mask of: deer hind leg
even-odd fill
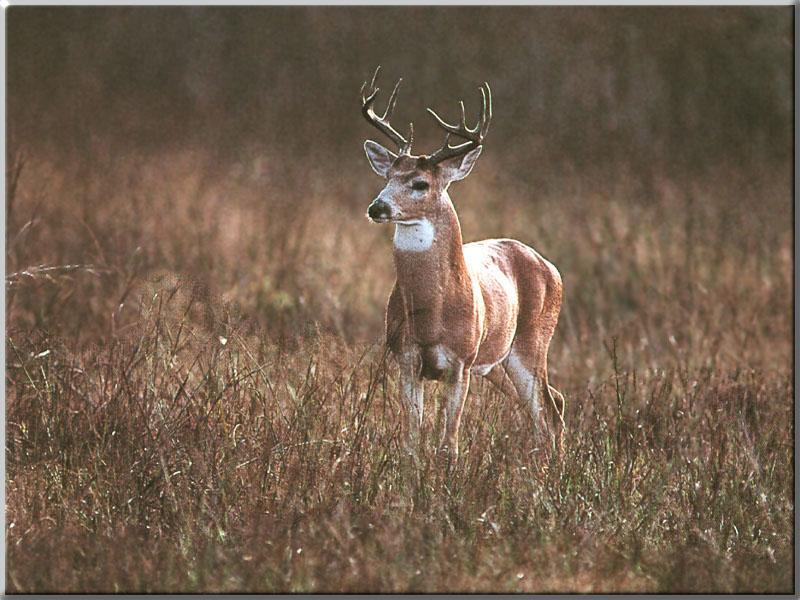
[[[564,446],[565,418],[566,401],[563,394],[551,386],[546,384],[545,388],[546,396],[546,402],[549,408],[548,413],[550,415],[551,429],[553,436],[555,445],[559,456],[563,456]]]
[[[534,344],[526,344],[521,348],[517,340],[504,366],[520,398],[527,406],[533,418],[537,440],[552,442],[560,454],[563,448],[564,410],[564,399],[562,394],[549,385],[547,375],[546,349],[543,351]]]
[[[503,361],[506,363],[500,363],[483,377],[489,381],[504,395],[518,403],[523,410],[531,410],[532,407],[529,398],[521,398],[517,391],[516,386],[510,376],[507,361]]]
[[[502,393],[506,395],[516,397],[517,395],[515,388],[505,369],[499,364],[492,369],[482,377],[487,380],[493,385]]]

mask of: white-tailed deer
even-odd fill
[[[408,412],[409,440],[414,448],[423,415],[423,379],[441,380],[446,384],[445,403],[446,425],[441,447],[458,456],[458,430],[472,372],[487,378],[509,394],[515,392],[530,410],[540,441],[554,442],[562,448],[564,399],[547,381],[547,352],[559,315],[563,285],[558,270],[530,247],[512,239],[493,239],[463,244],[459,221],[447,190],[451,182],[466,178],[477,160],[492,117],[491,93],[487,83],[480,87],[483,103],[478,124],[469,129],[461,101],[461,123],[450,126],[431,109],[427,109],[446,133],[444,145],[431,155],[412,156],[413,123],[407,139],[389,124],[402,78],[395,86],[382,117],[372,109],[379,89],[375,87],[379,67],[369,84],[365,82],[361,94],[363,116],[398,146],[397,155],[370,139],[363,145],[373,170],[388,182],[369,206],[367,216],[375,223],[394,223],[394,256],[397,278],[386,308],[386,332],[388,348],[399,360],[403,401]],[[453,147],[449,143],[451,134],[467,141]]]

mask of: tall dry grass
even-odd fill
[[[575,173],[539,190],[508,176],[487,152],[470,178],[452,189],[467,240],[503,235],[530,243],[558,266],[565,281],[565,303],[550,355],[551,379],[568,398],[566,454],[560,462],[540,464],[525,413],[486,384],[474,381],[461,429],[463,457],[449,476],[436,466],[434,451],[441,426],[436,386],[428,387],[421,466],[408,465],[400,451],[403,429],[396,370],[382,348],[382,308],[393,281],[389,230],[368,224],[362,214],[380,185],[359,157],[310,172],[274,157],[248,156],[209,177],[202,152],[112,157],[89,171],[39,155],[28,155],[7,206],[7,588],[12,592],[215,591],[621,591],[788,592],[793,589],[792,268],[791,194],[788,166],[754,175],[723,166],[702,175],[664,174],[644,189],[634,173]]]

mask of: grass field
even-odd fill
[[[793,583],[792,197],[788,164],[755,175],[724,166],[701,175],[658,175],[644,188],[626,171],[554,177],[539,189],[510,178],[487,152],[469,179],[452,187],[466,241],[495,236],[514,237],[531,245],[559,267],[565,283],[563,312],[550,350],[551,381],[568,399],[564,458],[543,465],[537,458],[526,413],[488,385],[474,380],[462,423],[460,463],[447,475],[437,464],[434,452],[442,425],[434,386],[428,387],[421,464],[414,468],[401,454],[403,422],[395,367],[382,348],[383,306],[393,283],[390,231],[368,223],[363,212],[381,184],[361,159],[302,180],[250,156],[210,177],[200,154],[175,152],[155,157],[135,154],[102,162],[83,173],[45,156],[28,155],[16,181],[11,168],[7,212],[7,449],[7,590],[11,592],[307,592],[472,591],[535,592],[792,592]]]

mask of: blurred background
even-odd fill
[[[335,7],[12,7],[7,11],[6,309],[8,589],[16,592],[241,591],[791,592],[794,548],[793,409],[793,7]],[[429,153],[443,141],[425,107],[454,120],[460,99],[477,116],[480,82],[492,85],[495,113],[484,151],[469,178],[450,189],[466,240],[510,236],[531,245],[559,268],[565,285],[562,311],[549,354],[549,381],[567,396],[568,436],[564,460],[540,474],[526,413],[477,379],[462,420],[463,462],[446,482],[435,464],[436,387],[426,401],[424,466],[416,473],[402,467],[403,412],[393,363],[383,355],[383,309],[395,279],[390,228],[368,223],[365,209],[383,185],[363,156],[364,139],[382,140],[360,115],[359,88],[381,64],[381,110],[397,77],[404,77],[394,121],[402,131],[413,120],[417,153]]]
[[[440,132],[425,112],[427,105],[454,119],[460,97],[477,116],[479,82],[491,82],[495,115],[481,162],[468,182],[453,188],[467,239],[517,235],[560,266],[567,283],[566,305],[587,314],[599,308],[580,305],[609,294],[610,317],[640,307],[629,284],[610,285],[613,271],[633,272],[618,255],[633,243],[626,228],[653,248],[659,235],[680,279],[689,280],[720,260],[776,265],[790,238],[792,130],[792,20],[790,7],[604,8],[562,7],[428,7],[70,8],[14,7],[8,19],[8,149],[10,173],[7,267],[11,277],[30,267],[87,266],[50,271],[9,288],[10,321],[55,328],[72,337],[105,333],[119,324],[140,280],[164,277],[191,278],[198,286],[243,308],[248,317],[270,323],[269,331],[282,339],[322,327],[352,340],[380,335],[382,305],[392,281],[389,233],[364,221],[365,208],[380,186],[363,158],[362,141],[379,135],[359,115],[359,88],[378,63],[382,66],[380,108],[396,78],[405,77],[394,122],[403,130],[414,121],[417,153],[431,152],[442,142]],[[640,276],[666,294],[669,276],[648,265]],[[600,270],[612,291],[599,292],[588,284]],[[735,231],[740,235],[729,253],[719,242]],[[51,286],[48,277],[69,277],[72,285]]]
[[[401,75],[405,79],[396,119],[400,123],[416,121],[419,151],[430,151],[441,138],[424,111],[427,105],[452,114],[459,97],[476,109],[478,83],[488,79],[494,91],[496,112],[489,149],[507,177],[525,177],[530,185],[539,184],[558,168],[609,170],[624,164],[645,182],[657,171],[675,167],[707,169],[725,162],[740,169],[791,157],[792,18],[789,7],[603,8],[561,7],[415,7],[107,8],[77,7],[56,9],[27,7],[12,9],[9,20],[9,118],[12,141],[101,162],[103,153],[158,152],[190,148],[212,153],[216,162],[244,161],[251,153],[287,155],[310,162],[307,167],[348,176],[363,137],[372,134],[360,119],[356,97],[361,83],[380,63],[385,88]]]

